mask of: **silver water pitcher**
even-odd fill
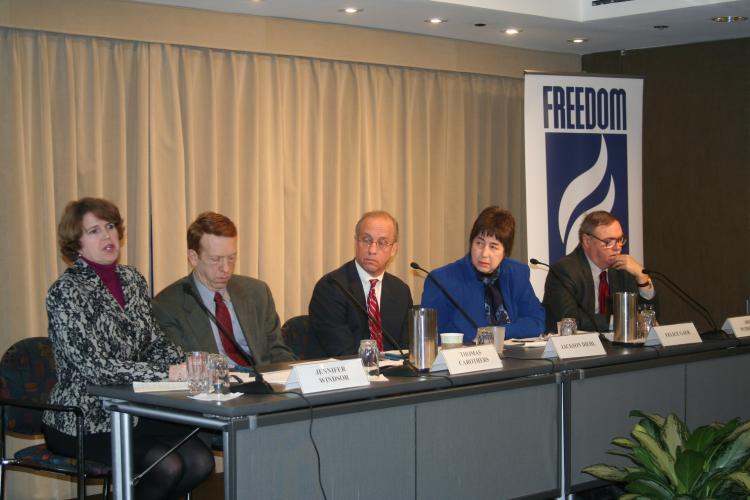
[[[637,294],[630,292],[617,292],[614,296],[613,304],[614,334],[613,342],[628,344],[633,343],[638,339],[637,322]]]
[[[409,341],[409,358],[412,364],[420,371],[425,372],[429,370],[437,355],[437,310],[432,308],[425,308],[416,306],[409,310],[409,321],[408,325]]]

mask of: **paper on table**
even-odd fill
[[[158,381],[156,382],[133,382],[133,389],[135,393],[150,392],[181,391],[185,391],[188,390],[188,383],[185,381],[172,382],[168,381]]]
[[[522,339],[511,339],[505,340],[504,345],[507,346],[534,347],[545,347],[547,342],[546,340],[542,340],[537,337]]]
[[[404,364],[403,360],[398,360],[384,359],[379,361],[379,365],[380,367],[393,366],[401,366]]]
[[[272,384],[278,384],[285,385],[291,373],[291,368],[286,370],[274,371],[268,372],[264,372],[263,375],[265,381]]]
[[[242,393],[216,394],[214,393],[202,393],[194,395],[188,396],[193,399],[202,401],[221,402],[227,401],[238,397],[242,395]]]

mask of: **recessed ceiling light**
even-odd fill
[[[474,26],[477,27],[485,27],[486,25],[486,23],[475,23]]]
[[[508,28],[504,30],[504,33],[508,35],[516,35],[522,32],[522,30],[515,28]]]
[[[585,43],[589,41],[587,38],[574,38],[572,39],[568,39],[568,42],[576,44]]]
[[[346,7],[348,8],[339,9],[339,12],[341,12],[352,15],[363,11],[365,9],[352,7]]]
[[[749,18],[745,16],[718,16],[720,17],[716,17],[712,18],[713,21],[721,23],[727,23],[746,21]]]
[[[426,19],[425,22],[432,24],[439,24],[444,23],[448,21],[447,19],[437,18],[429,18],[431,19]]]

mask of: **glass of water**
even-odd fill
[[[652,327],[657,325],[656,318],[656,313],[653,304],[643,304],[640,308],[638,315],[637,324],[638,333],[637,338],[640,339],[646,339],[651,328]]]
[[[370,377],[379,375],[379,350],[376,341],[371,339],[363,339],[360,343],[358,353],[367,374]]]
[[[186,361],[188,385],[188,389],[191,394],[196,394],[206,392],[208,392],[207,362],[208,356],[208,352],[198,351],[188,352]]]
[[[215,354],[213,353],[208,355],[207,367],[208,373],[208,379],[210,382],[210,392],[217,394],[226,394],[230,385],[229,378],[229,365],[226,357],[220,354]]]
[[[577,324],[575,318],[562,318],[560,322],[560,329],[559,334],[562,336],[574,335],[577,331]]]
[[[482,345],[489,344],[494,345],[494,332],[492,327],[481,327],[477,329],[476,340],[476,345]]]

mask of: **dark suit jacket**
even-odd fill
[[[354,295],[366,310],[366,294],[358,275],[354,259],[319,280],[315,286],[309,306],[311,330],[329,356],[335,356],[357,354],[360,340],[370,338],[368,319],[365,312],[353,305],[348,297],[334,284],[329,282],[327,278],[332,277],[337,280]],[[408,311],[413,304],[409,287],[403,281],[388,273],[384,273],[381,292],[380,308],[383,328],[397,340],[403,349],[408,348]],[[384,337],[384,346],[386,350],[398,348]]]
[[[279,319],[270,289],[263,281],[247,277],[234,275],[230,280],[227,287],[236,314],[251,351],[258,365],[295,359],[293,353],[285,344],[281,336]],[[194,299],[183,290],[183,283],[190,283],[196,297],[200,297],[191,275],[175,282],[160,292],[154,299],[154,312],[157,320],[168,337],[187,351],[196,351],[219,352],[210,325],[210,319]]]
[[[546,323],[547,331],[557,332],[556,322],[564,317],[575,317],[579,329],[590,331],[609,331],[609,315],[594,314],[595,306],[594,302],[595,298],[594,284],[590,265],[580,244],[575,250],[552,265],[552,270],[564,280],[564,286],[551,271],[546,278],[543,302],[546,309]],[[631,292],[638,293],[639,289],[634,277],[625,271],[609,269],[607,275],[611,296],[618,292]],[[651,300],[646,300],[638,295],[639,303],[651,303],[656,305],[656,296]],[[577,304],[581,305],[589,314],[580,309]],[[590,317],[594,318],[596,325],[592,323]]]

